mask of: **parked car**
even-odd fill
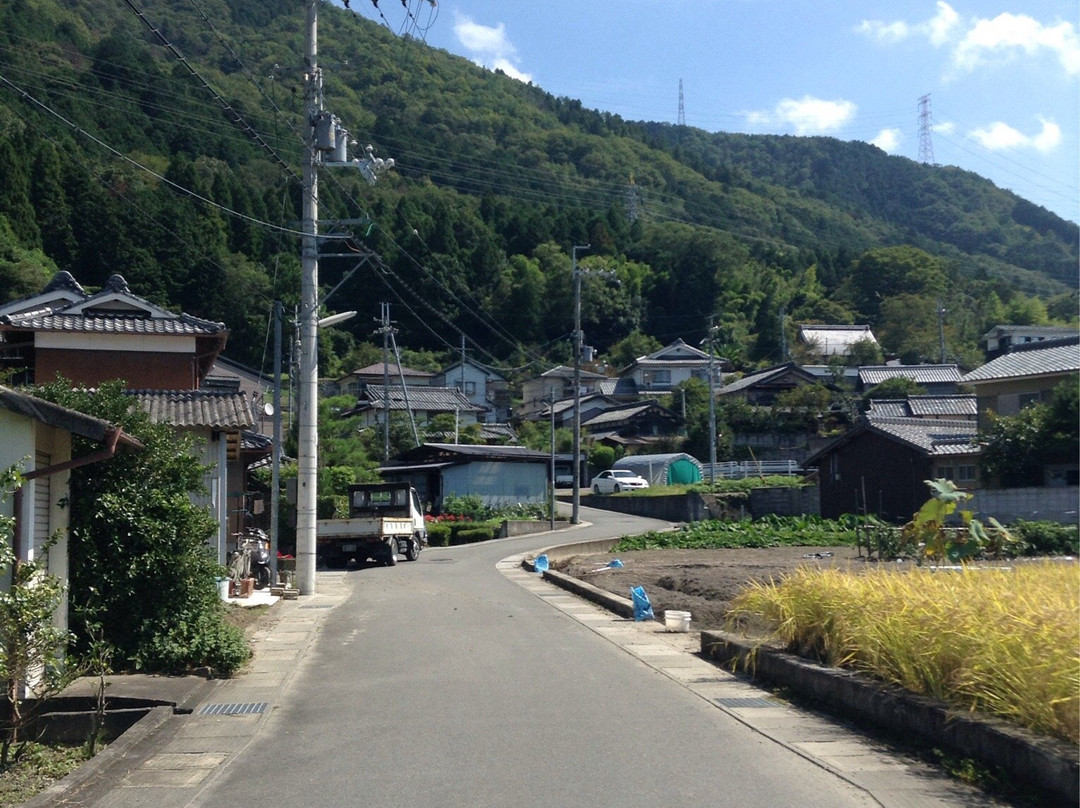
[[[591,487],[595,494],[608,494],[631,490],[644,489],[649,488],[649,483],[643,478],[629,470],[621,469],[609,469],[592,478]]]

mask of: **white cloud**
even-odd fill
[[[832,101],[805,96],[800,99],[787,98],[782,100],[771,110],[750,111],[747,115],[747,120],[752,125],[765,126],[781,126],[793,128],[796,135],[823,134],[839,130],[854,117],[857,107],[853,102],[844,100]]]
[[[884,44],[897,43],[915,35],[924,35],[934,46],[940,46],[947,42],[951,32],[959,22],[959,15],[948,3],[939,0],[935,16],[924,22],[913,24],[902,21],[887,22],[878,20],[864,20],[854,29],[858,33],[863,34]]]
[[[875,146],[890,154],[895,153],[899,145],[902,138],[902,131],[896,128],[889,128],[881,131],[870,143]]]
[[[476,64],[492,69],[499,69],[511,77],[527,83],[532,80],[532,75],[521,71],[516,67],[517,55],[516,48],[506,35],[505,25],[501,22],[493,27],[479,24],[464,16],[459,16],[455,22],[453,30],[462,46],[468,51]]]
[[[1009,61],[1021,55],[1033,60],[1047,52],[1057,58],[1068,75],[1080,75],[1080,39],[1072,22],[1043,23],[1026,14],[1002,13],[991,19],[977,18],[965,21],[945,0],[937,0],[935,16],[915,24],[904,21],[862,20],[854,30],[882,44],[894,44],[916,36],[924,37],[934,47],[952,46],[951,60],[954,68],[969,73],[985,63]]]
[[[1034,135],[1026,135],[1018,130],[1000,121],[992,123],[988,127],[975,129],[969,135],[981,145],[992,151],[1002,151],[1020,149],[1031,149],[1043,153],[1051,152],[1061,143],[1061,130],[1057,124],[1041,117],[1042,130]]]
[[[949,40],[951,33],[960,22],[959,14],[947,3],[940,0],[937,4],[937,14],[931,19],[920,25],[920,29],[926,33],[932,45],[939,47],[943,45]]]
[[[900,21],[890,23],[872,20],[864,20],[856,27],[855,31],[885,44],[889,44],[901,41],[909,37],[913,31],[907,23]]]
[[[1022,53],[1032,59],[1045,50],[1056,56],[1069,75],[1080,75],[1080,40],[1072,23],[1062,22],[1052,26],[1044,25],[1030,16],[1003,13],[992,19],[978,19],[966,33],[955,49],[953,56],[956,67],[970,71],[995,58],[1009,60]]]

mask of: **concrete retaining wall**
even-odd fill
[[[1020,519],[1028,521],[1049,520],[1067,524],[1077,524],[1080,501],[1080,488],[1074,486],[1003,489],[978,489],[973,492],[974,497],[963,505],[964,510],[974,510],[977,518],[993,517],[1003,524]]]
[[[958,754],[998,767],[1019,782],[1027,783],[1064,804],[1077,805],[1080,800],[1080,756],[1076,747],[1042,736],[1038,736],[1003,721],[949,708],[941,702],[882,684],[860,674],[820,665],[773,647],[754,646],[741,639],[722,632],[703,631],[701,635],[701,653],[726,665],[734,664],[754,678],[787,688],[814,699],[839,715],[860,720],[908,736],[915,736],[927,744],[947,748]]]
[[[749,495],[750,511],[755,519],[767,514],[774,514],[782,516],[820,515],[820,490],[817,485],[798,488],[764,488],[751,490]]]

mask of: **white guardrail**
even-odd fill
[[[710,474],[709,464],[703,464],[703,476],[709,479],[740,479],[750,476],[760,476],[783,475],[791,476],[803,474],[799,464],[792,460],[781,460],[779,461],[744,461],[740,462],[730,461],[716,463],[714,471]]]

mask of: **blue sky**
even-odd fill
[[[935,162],[968,169],[1066,218],[1080,222],[1080,11],[1075,0],[780,0],[546,0],[540,3],[492,0],[380,0],[350,0],[353,11],[484,66],[533,83],[554,94],[580,99],[586,107],[609,111],[631,120],[678,121],[680,80],[686,124],[711,131],[817,135],[872,142],[889,153],[917,160],[920,154],[920,98],[929,94],[930,142]]]

